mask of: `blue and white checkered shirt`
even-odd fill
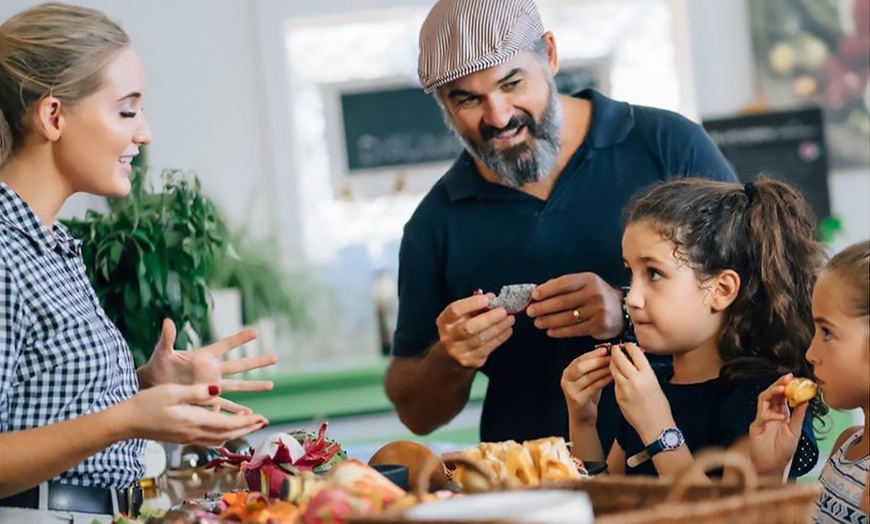
[[[128,346],[120,333],[104,312],[87,277],[78,249],[78,243],[63,226],[56,224],[51,230],[42,224],[27,204],[5,184],[0,183],[0,432],[9,432],[39,427],[98,412],[133,396],[138,390],[136,371]],[[131,485],[143,475],[143,440],[118,442],[59,476],[56,480],[76,485],[123,488]]]

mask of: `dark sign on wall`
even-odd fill
[[[345,170],[349,174],[384,168],[392,168],[450,161],[461,152],[462,146],[443,120],[440,108],[432,95],[426,95],[419,86],[409,85],[384,88],[343,89],[339,95],[339,102],[346,162]],[[556,76],[557,89],[564,93],[574,93],[590,86],[606,92],[606,63],[602,61],[566,67]]]
[[[770,113],[704,121],[703,125],[733,167],[739,179],[743,182],[753,181],[762,173],[773,178],[783,179],[799,187],[813,206],[820,219],[828,217],[831,211],[828,183],[828,154],[825,142],[822,112],[818,107],[793,111]]]

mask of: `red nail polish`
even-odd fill
[[[215,385],[210,385],[208,391],[210,396],[216,396],[220,393],[220,389],[219,386]]]

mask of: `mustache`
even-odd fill
[[[482,121],[479,127],[480,135],[485,141],[489,141],[504,133],[514,131],[522,126],[526,126],[532,136],[536,136],[536,123],[533,117],[525,111],[513,116],[504,127],[498,128],[489,125]]]

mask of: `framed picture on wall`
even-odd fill
[[[703,126],[729,162],[741,182],[753,182],[761,175],[768,177],[782,179],[796,186],[809,201],[819,219],[824,220],[831,215],[828,156],[822,112],[819,108],[804,109],[762,113],[735,117],[704,120]]]
[[[765,0],[747,2],[752,36],[760,105],[769,111],[814,106],[822,107],[832,169],[860,168],[870,166],[870,21],[870,0]]]

